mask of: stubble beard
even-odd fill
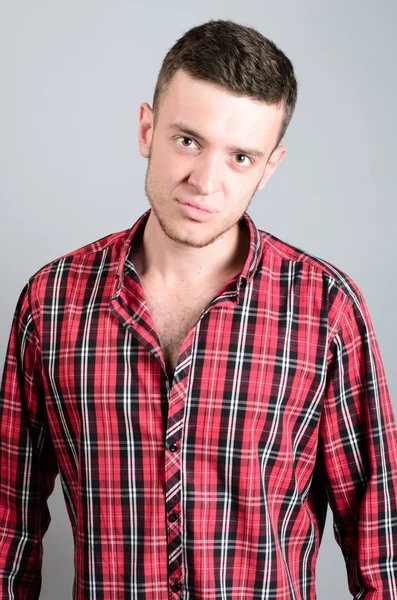
[[[148,199],[149,203],[161,229],[168,238],[186,247],[202,248],[212,244],[236,225],[242,218],[253,198],[254,194],[252,194],[246,207],[241,212],[239,217],[219,232],[210,234],[206,238],[197,239],[182,237],[172,226],[162,214],[161,207],[165,205],[165,202],[157,192],[152,180],[150,168],[150,154],[149,152],[148,163],[145,179],[145,193]]]

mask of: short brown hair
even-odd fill
[[[255,29],[229,20],[211,20],[203,24],[193,27],[180,37],[166,55],[162,63],[155,88],[153,101],[154,125],[157,123],[159,107],[176,72],[181,69],[196,79],[212,82],[237,95],[244,95],[271,105],[279,105],[284,107],[284,115],[277,144],[281,141],[292,117],[296,103],[298,86],[291,61],[274,43]]]

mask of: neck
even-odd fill
[[[200,248],[187,246],[177,242],[168,237],[161,228],[152,210],[143,231],[140,235],[131,257],[140,278],[150,278],[166,289],[183,286],[190,287],[200,285],[209,285],[231,279],[241,271],[245,263],[249,250],[249,231],[243,223],[237,223],[223,235],[210,244]]]

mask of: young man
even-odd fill
[[[358,285],[342,270],[257,228],[246,212],[255,192],[262,189],[287,151],[280,143],[296,106],[297,84],[291,62],[274,44],[253,29],[228,21],[211,21],[188,31],[167,54],[159,75],[152,108],[145,103],[140,106],[139,147],[148,164],[145,190],[151,207],[128,229],[109,235],[48,263],[30,278],[18,299],[8,347],[1,390],[0,580],[2,598],[38,599],[41,584],[42,540],[50,521],[47,501],[59,473],[75,542],[73,598],[218,599],[315,599],[315,566],[329,502],[333,512],[335,534],[346,561],[350,591],[354,598],[397,598],[397,429],[382,362],[366,302]]]

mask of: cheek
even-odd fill
[[[189,165],[189,161],[176,157],[171,158],[173,159],[167,161],[163,163],[163,170],[166,171],[165,176],[167,181],[170,186],[175,187],[181,185],[188,186],[189,175],[192,171]]]
[[[180,167],[172,160],[166,152],[162,152],[158,149],[151,155],[151,165],[150,165],[153,181],[156,181],[158,185],[160,185],[163,190],[172,188],[178,180],[178,171],[180,171]]]
[[[256,185],[254,186],[253,182],[248,183],[248,177],[244,178],[242,176],[240,180],[234,180],[233,185],[228,185],[225,191],[228,204],[231,210],[236,214],[240,213],[243,208],[244,210],[251,200],[255,192]]]

